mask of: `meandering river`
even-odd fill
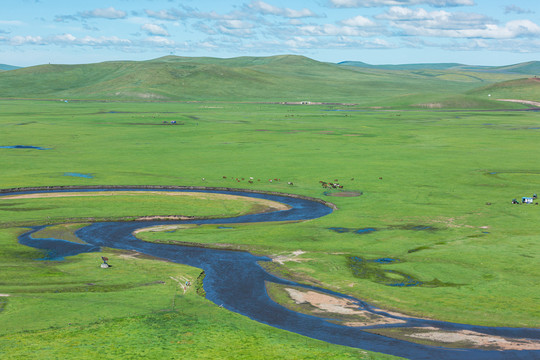
[[[454,349],[417,344],[365,332],[365,328],[345,326],[329,322],[322,318],[298,313],[287,309],[271,300],[267,293],[265,282],[302,287],[356,301],[360,309],[405,321],[399,324],[379,325],[374,327],[436,327],[447,331],[466,330],[497,336],[540,340],[540,329],[485,327],[411,318],[389,314],[360,300],[322,289],[304,286],[279,278],[268,273],[258,264],[262,261],[271,261],[266,257],[258,257],[245,252],[219,250],[186,246],[150,243],[139,240],[132,234],[135,230],[146,227],[169,224],[231,224],[238,223],[310,220],[330,214],[334,210],[323,203],[305,198],[299,198],[282,195],[235,191],[205,190],[176,190],[166,189],[166,191],[195,191],[226,194],[271,200],[289,205],[291,209],[219,219],[168,221],[98,222],[79,229],[75,234],[87,244],[80,244],[54,239],[34,239],[32,234],[44,227],[36,227],[19,237],[20,243],[49,251],[50,258],[60,258],[86,252],[98,251],[103,247],[131,250],[176,262],[202,268],[205,272],[204,288],[208,299],[223,307],[246,316],[256,321],[327,342],[400,356],[413,359],[521,359],[525,360],[540,359],[540,350],[512,350],[500,351],[472,349]],[[108,191],[105,189],[52,190],[55,191]],[[47,191],[11,191],[9,195]],[[143,190],[130,188],[125,190]]]

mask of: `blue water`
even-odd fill
[[[356,233],[361,234],[365,233],[369,233],[374,232],[377,230],[374,228],[362,228],[364,229],[359,229],[354,232]]]
[[[331,213],[332,209],[318,202],[275,195],[237,192],[211,191],[200,192],[222,193],[274,200],[290,205],[291,209],[266,213],[246,215],[234,218],[178,221],[126,222],[107,222],[95,223],[80,229],[75,234],[89,246],[51,239],[34,239],[31,235],[42,227],[35,228],[19,237],[21,243],[47,250],[51,259],[57,259],[77,253],[96,251],[101,247],[132,250],[171,261],[205,269],[204,287],[208,299],[223,307],[265,324],[328,342],[415,359],[472,359],[491,360],[516,359],[540,359],[540,351],[492,351],[465,349],[452,349],[416,344],[368,333],[359,328],[349,327],[331,323],[321,318],[294,312],[275,303],[268,297],[265,282],[304,287],[353,300],[364,310],[404,320],[405,324],[382,326],[386,327],[401,326],[433,326],[448,330],[470,330],[495,335],[522,338],[540,339],[540,329],[493,328],[402,317],[386,313],[360,300],[324,289],[306,286],[276,277],[266,272],[258,263],[270,259],[243,252],[144,242],[131,235],[136,228],[168,224],[228,224],[254,222],[301,220],[314,219]],[[375,260],[387,264],[395,259],[382,258]],[[103,191],[101,188],[85,191]]]
[[[20,145],[14,145],[12,146],[0,146],[0,148],[13,149],[27,149],[44,150],[50,150],[50,148],[46,148],[34,146]]]
[[[92,178],[94,177],[90,174],[85,174],[73,172],[68,172],[64,173],[64,176],[80,177],[83,178]]]

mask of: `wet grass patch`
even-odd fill
[[[335,227],[330,227],[328,229],[338,233],[347,233],[366,234],[371,233],[377,231],[377,229],[375,228],[355,228]]]
[[[309,285],[322,286],[323,284],[318,280],[304,273],[296,272],[288,267],[272,261],[262,261],[258,263],[264,270],[273,275],[289,280]]]
[[[412,253],[417,252],[423,250],[427,250],[433,248],[430,246],[425,245],[421,246],[408,250],[407,253]]]
[[[403,272],[397,270],[383,269],[384,265],[401,263],[405,261],[392,258],[367,259],[357,256],[347,256],[347,265],[355,277],[367,280],[388,286],[397,287],[414,287],[418,286],[427,287],[440,287],[459,286],[459,284],[446,283],[441,281],[436,278],[430,281],[422,281],[415,277]]]
[[[392,225],[387,228],[390,230],[401,230],[420,231],[439,231],[440,229],[436,227],[428,225],[422,224],[405,224],[403,225]]]
[[[8,301],[8,296],[1,296],[0,294],[0,313],[7,307]]]
[[[376,228],[372,227],[360,228],[335,227],[330,227],[327,229],[339,233],[346,233],[367,234],[372,233],[377,231],[390,230],[399,230],[422,231],[439,231],[440,229],[433,226],[425,225],[408,224],[406,225],[392,225],[385,228]]]
[[[42,229],[32,234],[32,238],[51,238],[73,242],[82,244],[86,243],[80,239],[75,235],[75,231],[76,231],[86,225],[86,223],[77,223],[73,224],[61,224],[49,226]]]

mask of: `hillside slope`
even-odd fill
[[[381,69],[368,69],[321,62],[301,56],[284,55],[267,57],[240,57],[228,59],[210,58],[195,58],[168,56],[147,61],[119,61],[80,65],[43,65],[19,69],[0,73],[0,97],[8,98],[89,99],[118,100],[161,100],[190,101],[206,100],[221,101],[254,101],[277,102],[297,101],[328,102],[349,102],[373,106],[391,106],[396,100],[401,107],[413,104],[419,100],[429,101],[464,93],[478,87],[498,81],[514,79],[516,75],[467,73],[450,70],[418,69],[414,71],[397,71]]]
[[[518,99],[540,102],[540,78],[523,78],[521,79],[511,80],[493,84],[475,89],[469,92],[470,95],[488,96],[494,99]]]
[[[533,75],[540,75],[540,61],[533,61],[504,66],[481,66],[467,65],[456,63],[431,63],[409,64],[399,64],[373,65],[357,61],[344,61],[337,64],[344,67],[355,67],[375,69],[394,70],[443,70],[464,71],[481,72],[510,74]]]

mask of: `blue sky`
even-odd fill
[[[474,65],[504,65],[540,59],[540,2],[536,0],[290,0],[246,0],[242,1],[212,0],[95,0],[91,1],[37,0],[3,0],[0,15],[0,63],[23,66],[51,63],[87,63],[114,60],[146,60],[166,55],[227,57],[290,54],[304,55],[320,61],[338,62],[348,60],[362,61],[372,64],[455,62]]]

